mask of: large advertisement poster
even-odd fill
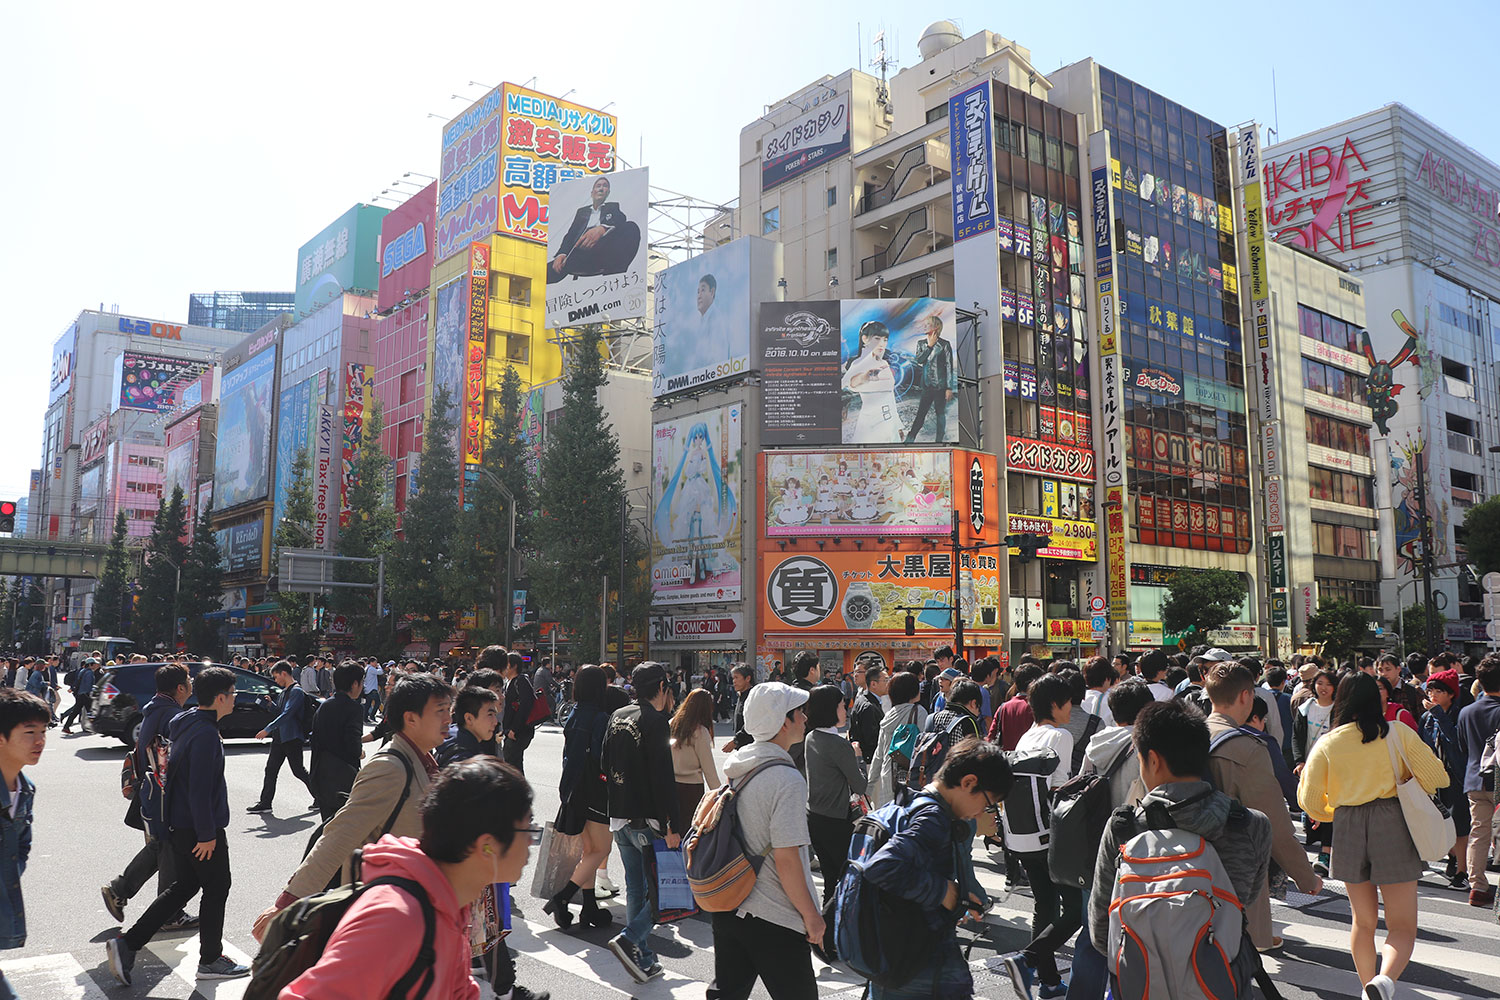
[[[601,322],[646,316],[647,309],[646,272],[649,170],[645,167],[613,173],[580,177],[557,184],[551,192],[547,236],[546,327],[558,329],[581,322]]]
[[[376,205],[356,204],[299,249],[295,300],[296,318],[300,320],[350,290],[375,291],[379,284],[378,250],[382,229],[382,220],[390,210]]]
[[[836,94],[816,99],[809,105],[806,114],[782,126],[764,139],[761,166],[762,190],[769,190],[823,164],[827,160],[850,151],[850,95]]]
[[[76,326],[70,328],[54,344],[52,356],[48,401],[49,405],[67,392],[71,385],[75,361],[76,337]]]
[[[953,460],[951,451],[768,452],[763,454],[764,468],[765,533],[768,537],[816,535],[920,535],[945,533],[950,529],[954,505]]]
[[[339,526],[343,528],[349,524],[351,514],[350,493],[355,484],[357,460],[362,443],[367,408],[373,404],[373,366],[357,364],[346,364],[344,378],[344,396]]]
[[[299,453],[307,450],[309,462],[309,486],[311,482],[311,448],[314,407],[325,401],[321,398],[314,399],[314,385],[321,387],[322,379],[320,375],[310,377],[281,392],[277,426],[276,459],[276,480],[273,501],[273,525],[279,527],[285,514],[289,490],[293,479],[293,466]]]
[[[751,331],[760,304],[777,298],[776,281],[781,272],[781,244],[758,237],[744,237],[670,267],[656,275],[653,320],[653,394],[658,397],[718,381],[743,376],[750,368]]]
[[[614,169],[617,119],[611,115],[508,83],[496,88],[447,125],[443,132],[437,212],[436,258],[439,262],[462,250],[472,241],[497,231],[544,245],[547,239],[548,198],[554,184],[588,174],[608,173]]]
[[[467,295],[464,409],[465,413],[461,436],[463,461],[475,464],[482,462],[485,432],[484,400],[489,297],[490,293],[490,245],[485,242],[476,242],[470,245]]]
[[[194,486],[198,441],[196,436],[175,445],[165,453],[162,489],[163,497],[170,500],[176,487],[183,490],[185,503],[191,510],[196,500],[196,492]]]
[[[760,355],[763,383],[764,444],[956,444],[958,439],[957,396],[960,371],[953,301],[932,298],[842,300],[838,302],[765,302],[761,308]]]
[[[797,553],[776,551],[761,553],[761,617],[768,644],[779,649],[800,643],[816,643],[819,633],[842,633],[831,640],[846,648],[860,646],[860,641],[847,633],[870,633],[871,646],[889,646],[893,635],[904,636],[907,608],[912,608],[917,632],[951,632],[954,565],[951,550],[918,552],[880,551]],[[959,606],[965,622],[966,637],[980,644],[1000,640],[998,563],[995,555],[964,553],[959,568]]]
[[[257,572],[261,569],[264,533],[264,525],[261,518],[251,522],[229,526],[215,531],[216,541],[221,555],[223,567],[226,573]]]
[[[468,311],[468,283],[466,273],[437,289],[434,319],[433,352],[431,391],[435,400],[439,389],[447,388],[450,402],[449,412],[450,418],[456,418],[464,397],[463,380]]]
[[[734,404],[656,423],[653,428],[653,494],[660,499],[653,515],[652,550],[652,603],[662,605],[732,602],[740,599],[742,518],[740,509],[741,451],[743,406]]]
[[[216,510],[225,510],[266,496],[268,492],[272,417],[272,396],[275,380],[276,348],[263,350],[224,375],[221,386],[221,400],[214,474]]]
[[[314,516],[313,523],[313,547],[324,550],[331,550],[336,534],[335,528],[338,503],[337,469],[339,464],[336,440],[337,415],[335,406],[325,403],[315,407],[312,463]]]
[[[378,287],[378,309],[382,312],[391,309],[413,292],[429,287],[433,260],[431,253],[435,232],[437,185],[435,181],[382,218],[380,231],[381,245]]]
[[[185,381],[196,376],[203,364],[183,359],[168,358],[124,350],[117,360],[117,407],[157,413],[169,412],[175,405],[177,393],[183,388]]]

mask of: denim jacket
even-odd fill
[[[35,785],[22,773],[18,778],[18,796],[13,804],[9,791],[0,780],[0,842],[0,901],[0,949],[22,948],[26,940],[25,912],[21,889],[21,877],[25,870],[31,847]]]

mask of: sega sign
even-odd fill
[[[425,223],[419,223],[398,236],[386,246],[383,255],[381,276],[386,277],[425,254],[427,250]]]
[[[150,336],[160,339],[181,340],[181,325],[173,325],[121,317],[118,322],[118,332],[130,335]]]

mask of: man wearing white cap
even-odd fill
[[[769,857],[761,867],[753,891],[736,912],[713,913],[715,983],[719,997],[747,998],[758,977],[773,1000],[815,1000],[817,993],[808,942],[821,942],[826,928],[815,899],[808,848],[811,843],[806,816],[807,785],[793,763],[790,748],[804,740],[807,691],[771,681],[752,688],[744,705],[744,726],[755,742],[734,752],[725,762],[725,774],[736,794],[738,816],[747,850],[754,856]]]

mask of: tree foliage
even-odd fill
[[[134,637],[143,650],[153,650],[159,646],[172,649],[175,626],[174,613],[178,607],[178,569],[183,566],[188,549],[184,539],[187,529],[183,490],[176,486],[170,499],[161,498],[146,549]]]
[[[442,644],[454,627],[458,612],[467,605],[474,583],[464,577],[471,564],[468,551],[474,544],[461,539],[457,459],[451,397],[446,385],[437,390],[424,430],[419,492],[407,503],[402,524],[403,534],[387,561],[387,580],[394,607],[413,617],[413,630],[429,644],[431,656],[438,656]]]
[[[1478,569],[1480,575],[1494,571],[1500,571],[1500,497],[1495,497],[1470,507],[1465,514],[1464,521],[1468,561]]]
[[[280,548],[309,548],[313,542],[314,501],[310,476],[311,463],[308,451],[304,448],[294,457],[282,522],[276,526],[273,535],[272,566],[278,566]],[[279,589],[274,595],[278,610],[281,640],[286,653],[304,657],[313,650],[316,638],[311,626],[312,620],[310,595]]]
[[[598,328],[586,326],[563,379],[564,404],[562,414],[547,434],[531,537],[535,557],[528,560],[529,576],[545,615],[553,616],[576,633],[575,649],[584,657],[600,646],[600,599],[605,576],[617,585],[624,479],[618,464],[620,445],[598,399],[598,391],[606,382]]]
[[[516,506],[516,551],[524,551],[528,534],[527,514],[531,509],[534,488],[525,463],[526,445],[520,440],[521,381],[513,366],[507,365],[501,383],[499,417],[489,421],[490,433],[485,446],[479,478],[468,487],[466,499],[469,509],[463,513],[467,536],[473,539],[473,546],[467,550],[472,562],[467,576],[474,585],[471,603],[495,608],[488,626],[480,631],[473,644],[478,645],[502,641],[505,635],[504,617],[510,614],[510,597],[504,593],[509,543],[511,496]],[[511,581],[518,579],[518,568],[512,567]]]
[[[389,463],[382,449],[383,415],[378,399],[366,416],[348,495],[349,516],[347,524],[341,524],[336,551],[339,556],[373,559],[392,552],[397,513],[385,494]],[[337,563],[336,576],[340,581],[368,584],[370,589],[338,588],[327,598],[330,611],[345,615],[360,652],[377,655],[377,636],[390,636],[388,624],[376,612],[376,586],[378,582],[378,565],[373,563]]]
[[[1444,627],[1449,619],[1441,610],[1433,609],[1433,619],[1435,623],[1436,635],[1429,638],[1427,634],[1427,613],[1426,604],[1415,603],[1402,610],[1400,618],[1401,624],[1401,638],[1405,653],[1416,651],[1432,654],[1441,649]]]
[[[184,620],[183,636],[188,650],[206,656],[217,656],[223,653],[220,631],[216,623],[206,620],[205,616],[220,609],[222,603],[223,575],[222,554],[219,550],[208,510],[203,509],[194,526],[192,541],[183,566],[181,592],[178,599],[178,613]]]
[[[129,557],[125,545],[128,529],[125,511],[117,511],[112,538],[106,553],[103,571],[95,590],[90,624],[97,635],[122,636],[127,613]]]
[[[1161,612],[1163,627],[1166,632],[1202,633],[1223,627],[1238,615],[1247,597],[1247,589],[1243,575],[1227,570],[1212,568],[1201,570],[1179,570],[1170,578],[1167,598],[1162,605]]]
[[[1359,644],[1368,632],[1368,614],[1363,608],[1349,601],[1341,599],[1323,599],[1319,605],[1319,610],[1307,619],[1307,631],[1310,642],[1323,642],[1325,655],[1337,656],[1342,659],[1355,655]]]

